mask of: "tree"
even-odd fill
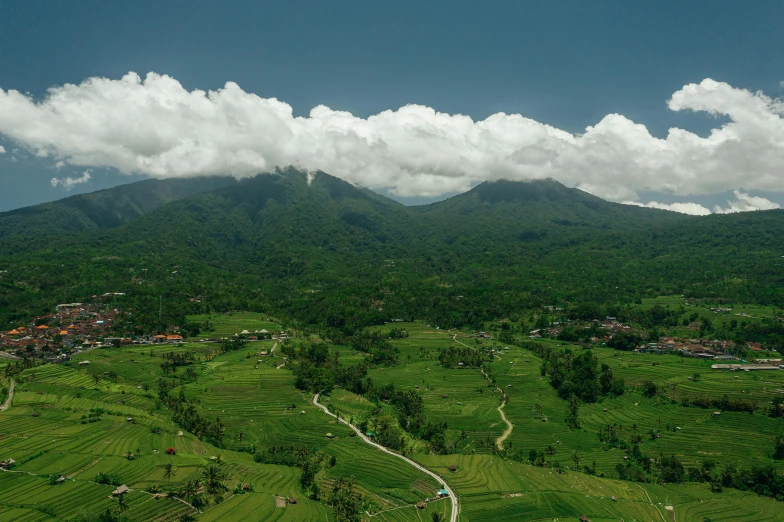
[[[653,381],[647,380],[642,383],[642,391],[643,395],[650,398],[654,396],[658,393],[658,387]]]
[[[183,487],[181,493],[183,497],[190,502],[196,495],[200,486],[200,482],[197,480],[195,481],[187,481]]]
[[[784,459],[784,436],[780,434],[776,434],[774,438],[774,444],[773,459],[780,460]]]
[[[172,463],[167,463],[162,466],[162,467],[164,471],[164,476],[167,480],[167,481],[170,486],[170,479],[175,475],[176,471]]]
[[[118,508],[118,509],[121,513],[128,509],[128,507],[125,498],[125,494],[121,494],[117,496]]]
[[[443,522],[445,521],[445,517],[443,513],[439,512],[434,512],[431,514],[431,518],[432,522]]]
[[[571,429],[577,429],[580,427],[579,414],[579,400],[576,395],[572,394],[569,398],[567,409],[567,415],[566,422]]]
[[[226,486],[222,482],[225,477],[225,474],[220,465],[209,465],[204,471],[202,475],[206,486],[207,492],[211,494],[227,490]]]
[[[346,480],[341,476],[335,482],[331,493],[328,500],[335,513],[335,518],[337,522],[359,522],[361,517],[363,498],[360,494],[354,491],[354,479]]]

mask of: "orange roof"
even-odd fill
[[[38,328],[37,329],[46,329],[49,327],[45,325],[40,325],[36,327]]]
[[[8,335],[19,335],[20,333],[20,332],[16,330],[12,330],[8,332]]]
[[[165,337],[168,339],[182,339],[182,336],[178,335],[169,335]]]
[[[60,330],[60,334],[61,336],[65,335],[69,335],[69,333],[65,330],[61,331]]]
[[[74,329],[77,327],[74,325],[70,325],[66,328],[70,329]]]

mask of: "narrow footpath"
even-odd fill
[[[0,408],[0,411],[4,411],[8,409],[10,407],[14,394],[15,385],[15,381],[11,378],[10,383],[8,396],[6,400]]]
[[[506,404],[505,398],[497,409],[503,421],[507,426],[506,430],[503,433],[496,441],[496,445],[499,450],[503,450],[504,448],[503,443],[513,431],[514,425],[507,419],[503,410]],[[471,348],[471,347],[457,340],[457,334],[453,333],[453,341],[466,347]],[[505,396],[504,392],[496,385],[496,389],[501,393],[502,397]],[[487,374],[482,370],[481,372],[484,378],[489,380]]]
[[[351,424],[343,418],[339,418],[318,402],[319,395],[317,392],[313,399],[313,404],[332,417],[351,428],[364,442],[390,455],[405,461],[405,462],[435,479],[448,494],[452,504],[450,522],[457,522],[459,514],[459,502],[456,494],[441,476],[410,459],[387,448],[372,441],[355,426]]]

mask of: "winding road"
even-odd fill
[[[366,443],[390,455],[405,461],[405,462],[435,479],[442,487],[447,492],[452,504],[450,522],[457,522],[459,515],[459,501],[457,495],[443,479],[436,473],[430,470],[410,459],[387,448],[372,441],[355,426],[351,424],[343,418],[339,418],[318,402],[319,394],[315,394],[313,400],[313,404],[332,417],[345,424],[349,427]]]
[[[8,396],[6,400],[2,406],[0,406],[0,411],[4,411],[8,409],[10,407],[12,399],[13,399],[15,386],[15,381],[11,378]]]

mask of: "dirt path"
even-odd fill
[[[15,385],[15,381],[11,378],[8,397],[2,406],[0,406],[0,411],[4,411],[8,409],[10,407],[14,394]]]
[[[364,442],[390,455],[400,459],[424,473],[435,479],[448,494],[452,504],[450,522],[457,522],[459,514],[459,503],[457,495],[443,479],[439,475],[410,459],[387,448],[372,441],[355,426],[351,424],[343,418],[339,418],[318,402],[319,394],[315,394],[313,400],[313,404],[332,417],[351,428]]]
[[[496,444],[499,450],[503,450],[504,448],[503,444],[513,430],[514,425],[507,419],[503,410],[503,409],[506,404],[506,400],[497,408],[503,421],[507,424],[507,428],[500,437],[496,440]]]
[[[514,426],[506,417],[503,409],[506,404],[506,399],[502,403],[497,409],[503,421],[507,426],[506,430],[503,433],[496,441],[496,445],[499,450],[503,450],[503,443],[509,436],[513,430]],[[457,343],[470,349],[471,347],[457,340],[457,335],[455,332],[452,336],[452,340]],[[496,389],[504,396],[504,392],[496,385]],[[482,369],[482,374],[485,379],[489,378]]]
[[[647,490],[638,484],[636,484],[645,494],[650,504],[650,505],[654,507],[661,518],[663,522],[667,522],[666,518],[664,516],[658,508],[653,502]],[[674,517],[674,512],[673,515]]]
[[[503,410],[506,404],[506,400],[504,399],[500,406],[497,409],[503,421],[507,426],[506,430],[503,433],[496,441],[496,445],[499,450],[504,450],[503,444],[513,430],[514,426],[511,422],[507,419]],[[504,397],[504,392],[496,385],[496,389],[501,393],[502,397]],[[489,380],[487,374],[482,370],[481,372],[484,378]]]

